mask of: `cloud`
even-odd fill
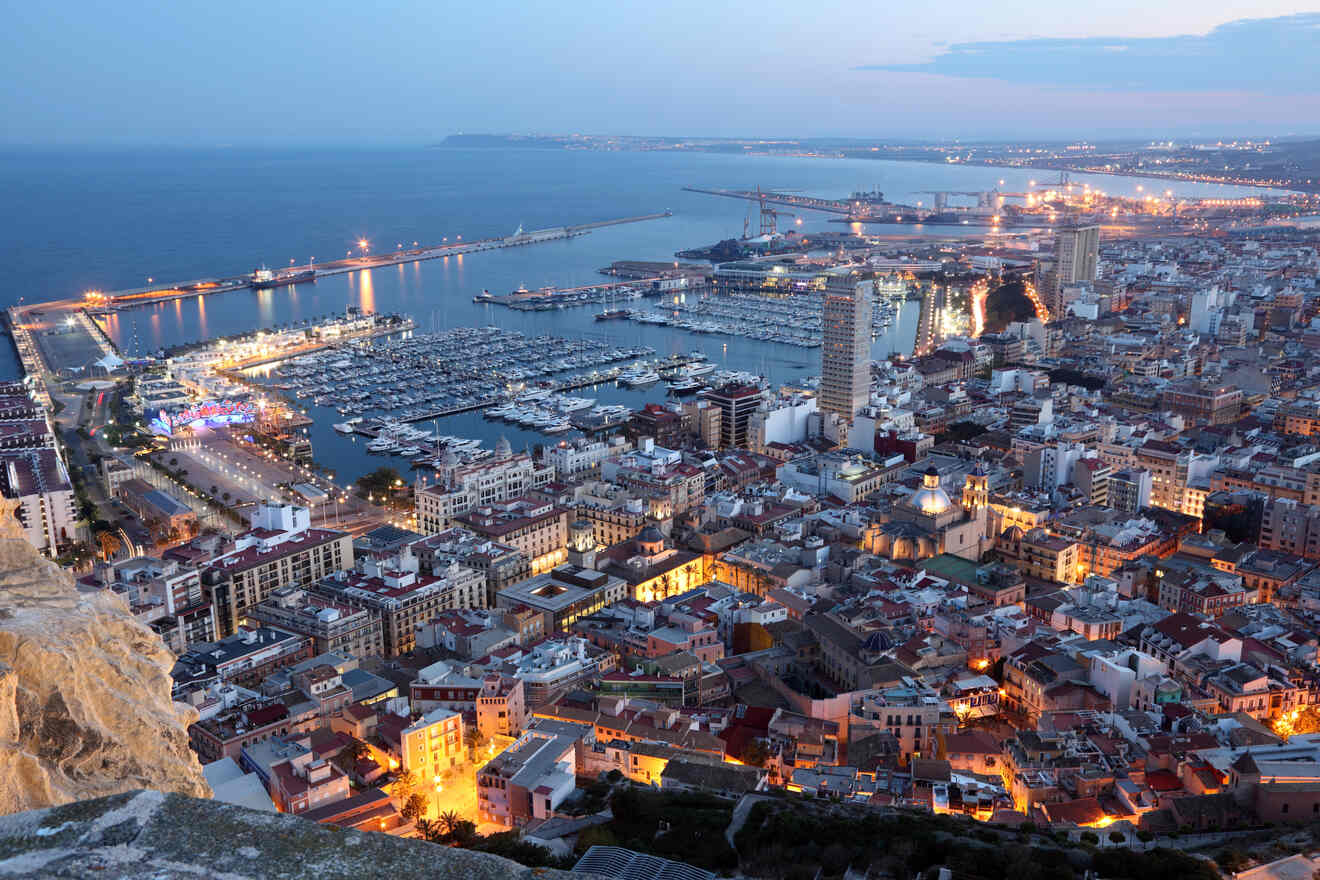
[[[1320,89],[1320,13],[1305,13],[1275,18],[1238,20],[1221,25],[1206,34],[1150,38],[1101,37],[1080,39],[1038,38],[953,44],[927,63],[912,64],[863,65],[860,70],[933,74],[961,78],[992,79],[1018,83],[1131,91],[1186,92],[1246,91],[1273,94],[1316,94]]]

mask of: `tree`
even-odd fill
[[[762,767],[770,756],[769,748],[759,739],[751,739],[743,749],[740,758],[747,765],[758,767]]]
[[[120,540],[109,530],[102,530],[97,533],[97,540],[100,546],[102,559],[111,559],[120,548],[121,544]]]
[[[466,819],[458,819],[446,836],[447,840],[461,847],[469,847],[479,838],[475,823]]]
[[[465,728],[464,735],[465,745],[469,750],[474,752],[486,744],[488,740],[478,727],[473,726]]]
[[[1117,844],[1115,845],[1122,844],[1126,841],[1126,835],[1120,831],[1116,830],[1111,832],[1108,836],[1112,843]]]
[[[391,467],[382,467],[358,479],[356,486],[357,493],[361,496],[376,496],[387,497],[392,494],[397,484],[403,482],[400,473]]]
[[[421,816],[425,813],[427,805],[426,797],[420,793],[415,792],[409,796],[400,811],[400,814],[406,819],[413,820]]]
[[[415,774],[411,771],[401,770],[396,775],[391,787],[391,793],[396,801],[404,804],[419,785]]]
[[[1099,843],[1099,837],[1094,831],[1083,831],[1080,837],[1080,841],[1085,844],[1096,845]]]
[[[418,818],[415,822],[415,826],[420,837],[430,842],[441,842],[442,832],[439,827],[438,823],[432,821],[424,818]]]
[[[347,767],[353,767],[357,762],[369,756],[370,751],[367,745],[360,740],[354,738],[341,750],[340,756]]]
[[[608,846],[618,846],[619,842],[615,834],[606,825],[599,825],[586,828],[579,835],[574,850],[580,853],[595,845]]]
[[[970,421],[960,421],[949,425],[943,433],[939,435],[939,441],[965,442],[988,431],[984,425]]]
[[[442,827],[444,834],[452,834],[462,820],[461,814],[451,810],[441,813],[437,818],[437,823]]]
[[[1273,723],[1274,732],[1287,739],[1294,735],[1315,733],[1320,732],[1320,711],[1314,706],[1309,705],[1292,711],[1275,719]]]
[[[1215,855],[1214,859],[1221,869],[1230,873],[1237,873],[1244,869],[1248,864],[1250,860],[1246,853],[1236,848],[1226,848]]]

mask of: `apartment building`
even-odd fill
[[[277,589],[288,586],[305,587],[335,572],[350,568],[353,564],[352,536],[346,532],[310,528],[310,514],[306,507],[266,504],[257,508],[252,516],[252,528],[236,537],[234,550],[216,558],[203,570],[202,579],[215,608],[218,633],[222,636],[231,634],[253,606],[266,600]]]
[[[520,497],[481,506],[453,518],[456,524],[483,539],[515,548],[527,557],[531,573],[535,575],[547,571],[563,562],[567,558],[568,511],[552,503],[533,498]]]
[[[359,570],[337,572],[316,582],[309,591],[352,609],[367,610],[379,616],[382,627],[383,655],[391,657],[410,652],[416,647],[416,630],[443,610],[484,607],[486,600],[485,579],[481,572],[455,564],[434,574],[419,574],[416,557],[404,553],[397,557],[383,560],[367,559],[360,564]]]
[[[297,587],[283,587],[275,590],[267,600],[252,607],[247,613],[248,620],[309,637],[312,641],[315,655],[333,653],[356,658],[380,656],[383,652],[383,629],[380,615],[371,609],[353,607]]]

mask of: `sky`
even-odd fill
[[[866,0],[611,0],[484,0],[480,2],[301,0],[172,0],[168,2],[65,0],[10,4],[0,43],[0,143],[15,145],[431,144],[451,133],[569,133],[747,137],[984,138],[1231,137],[1320,133],[1320,10],[1284,0],[1110,0],[1097,4],[1033,0],[977,0],[892,4]]]

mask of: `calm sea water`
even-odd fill
[[[750,202],[683,192],[680,187],[796,189],[831,198],[877,187],[900,203],[931,198],[923,190],[983,190],[997,186],[1016,192],[1050,173],[862,160],[831,160],[664,153],[416,149],[412,150],[20,152],[0,153],[0,197],[11,208],[2,219],[9,283],[0,294],[0,304],[76,296],[89,289],[120,290],[145,284],[238,274],[253,268],[342,257],[362,237],[378,252],[417,242],[508,235],[519,225],[532,229],[672,210],[671,218],[602,229],[576,239],[328,277],[288,290],[235,292],[122,311],[109,320],[110,334],[127,354],[148,353],[163,345],[207,338],[333,313],[353,304],[367,310],[412,313],[421,329],[494,324],[531,333],[601,334],[626,344],[648,343],[663,354],[699,349],[729,368],[757,370],[780,382],[818,371],[818,351],[590,318],[598,307],[528,314],[471,302],[483,287],[500,294],[518,286],[573,285],[602,280],[595,270],[617,259],[672,259],[676,250],[741,235]],[[312,433],[319,458],[352,477],[379,463],[328,427],[337,414],[323,410]],[[1238,188],[1075,175],[1073,179],[1112,192],[1136,192],[1137,185],[1171,187],[1179,194],[1237,194]],[[506,432],[517,446],[546,439],[467,415],[444,420],[441,431],[492,440]],[[909,307],[876,347],[877,355],[910,351],[917,316]],[[659,385],[648,391],[601,388],[579,394],[636,405],[664,395]],[[841,229],[818,215],[803,215],[803,231]],[[980,234],[980,230],[940,228],[941,235]],[[4,371],[17,374],[9,350]],[[894,227],[885,232],[923,231],[918,227]]]

